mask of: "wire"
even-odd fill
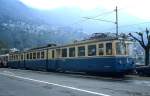
[[[104,12],[98,15],[90,17],[91,18],[96,18],[104,15],[113,13],[115,11],[110,11],[108,12]]]
[[[69,26],[70,26],[81,23],[82,22],[88,21],[88,19],[82,19],[85,18],[89,18],[87,17],[81,17],[83,18],[78,21],[68,25]],[[91,18],[96,18],[101,16],[104,15],[113,13],[115,11],[107,11],[109,12],[104,12],[98,15],[90,17]],[[106,21],[107,23],[107,20],[98,20],[101,21]],[[111,22],[112,22],[112,21],[111,20]],[[113,21],[113,23],[114,23],[114,22]]]
[[[97,19],[85,17],[82,18],[88,19],[101,21],[107,22],[111,23],[109,22],[114,23],[115,23],[115,22],[107,20],[101,19]]]

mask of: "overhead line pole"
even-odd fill
[[[118,37],[118,8],[117,5],[115,10],[116,16],[116,23],[115,21],[116,27],[116,37]]]

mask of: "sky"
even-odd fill
[[[146,10],[150,9],[149,3],[150,5],[150,0],[21,0],[22,2],[31,7],[43,10],[52,10],[57,8],[66,7],[70,8],[73,7],[77,7],[81,9],[81,10],[85,10],[86,11],[95,9],[99,7],[102,7],[108,10],[112,10],[116,5],[120,8],[123,9],[130,14],[138,17],[144,19],[149,19],[150,17],[150,12],[149,14]]]
[[[84,12],[92,12],[100,8],[102,8],[106,10],[107,11],[112,11],[115,7],[117,4],[120,14],[124,14],[125,13],[133,17],[137,18],[137,20],[137,22],[146,22],[150,21],[150,12],[147,11],[150,9],[150,0],[19,0],[28,6],[36,9],[43,10],[50,10],[48,11],[64,8],[78,8]],[[134,20],[131,24],[132,24],[134,24],[135,21]],[[128,16],[129,20],[130,21],[130,18]],[[127,20],[122,21],[124,22]],[[131,25],[129,24],[131,23],[127,24],[129,25]],[[120,12],[122,11],[123,13]]]

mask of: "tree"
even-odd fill
[[[150,61],[149,63],[149,58],[150,44],[150,31],[146,28],[147,29],[143,32],[134,32],[141,38],[138,38],[132,34],[130,32],[129,34],[134,40],[138,41],[140,45],[141,45],[145,52],[145,64],[146,66],[149,65]],[[146,38],[146,39],[145,40],[145,38]]]

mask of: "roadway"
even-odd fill
[[[92,76],[75,74],[67,74],[61,73],[45,72],[26,70],[12,69],[4,68],[0,68],[0,96],[150,96],[150,78],[146,77],[138,77],[118,78],[112,78],[96,76]]]

